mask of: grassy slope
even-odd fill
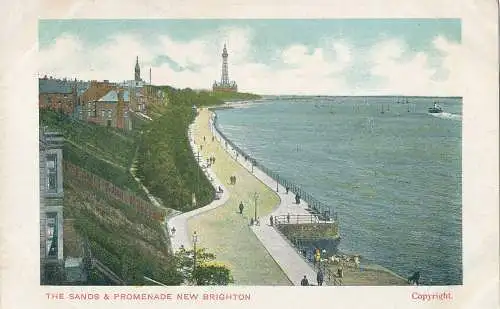
[[[105,179],[124,189],[132,191],[141,197],[146,198],[144,193],[128,171],[134,157],[136,147],[139,146],[138,158],[139,176],[152,192],[163,200],[167,207],[187,210],[194,187],[198,188],[198,205],[209,203],[213,196],[213,189],[206,178],[201,177],[196,187],[194,181],[198,168],[189,146],[187,136],[187,127],[193,119],[191,105],[214,105],[223,103],[216,95],[205,93],[195,93],[189,90],[178,91],[170,87],[163,87],[169,94],[170,103],[168,108],[160,107],[153,112],[155,122],[141,124],[142,136],[127,134],[118,130],[107,128],[59,117],[57,113],[49,111],[40,111],[40,124],[63,133],[66,141],[64,147],[64,159]],[[65,217],[73,220],[72,225],[78,234],[88,236],[94,255],[130,284],[145,284],[142,276],[146,275],[168,284],[179,284],[181,279],[174,268],[166,250],[167,243],[160,225],[143,218],[128,206],[109,199],[104,195],[85,187],[65,172]],[[224,99],[232,99],[224,95]]]
[[[93,191],[66,172],[64,184],[65,190],[64,212],[65,218],[72,219],[75,231],[80,235],[88,237],[93,255],[128,283],[134,285],[151,284],[144,281],[143,276],[149,276],[167,284],[179,284],[181,279],[175,270],[172,257],[167,253],[168,241],[160,224],[141,215],[130,206],[106,197],[107,195]]]
[[[183,211],[187,211],[192,209],[191,201],[193,192],[195,192],[198,206],[203,206],[211,202],[214,196],[214,190],[205,175],[200,171],[190,147],[187,134],[188,125],[194,120],[192,106],[210,106],[222,104],[224,100],[259,98],[255,95],[236,93],[214,93],[205,91],[197,92],[187,89],[179,90],[166,86],[160,88],[168,94],[168,106],[152,108],[150,113],[155,121],[143,126],[144,133],[140,144],[137,163],[138,169],[138,176],[154,195],[160,198],[166,207],[172,208]]]
[[[144,281],[143,276],[146,275],[168,284],[179,284],[181,279],[173,266],[173,259],[167,254],[169,243],[162,227],[159,223],[146,218],[127,205],[106,197],[102,192],[97,192],[81,183],[68,172],[64,172],[64,187],[65,191],[64,212],[65,219],[72,219],[71,224],[78,237],[87,236],[95,257],[132,285],[152,284]],[[58,114],[48,111],[40,111],[40,120],[42,125],[63,133],[65,140],[63,155],[64,159],[113,183],[121,188],[135,192],[139,196],[146,200],[146,196],[128,172],[136,147],[136,137],[117,130],[62,118]],[[99,284],[99,280],[92,283]]]
[[[56,112],[40,110],[40,123],[50,129],[63,133],[65,140],[63,152],[64,159],[94,174],[115,184],[123,189],[128,190],[145,199],[146,195],[128,171],[132,162],[136,146],[136,139],[133,135],[122,132],[118,130],[99,126],[78,121],[72,121],[68,118],[60,118]]]

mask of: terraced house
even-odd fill
[[[92,80],[88,88],[80,95],[76,110],[77,119],[91,122],[98,123],[96,105],[96,101],[100,99],[116,86],[112,83],[107,80],[102,81]]]
[[[116,88],[111,90],[93,104],[94,122],[100,125],[122,129],[131,130],[132,128],[129,118],[130,95],[129,91],[119,87]]]
[[[132,130],[131,112],[139,112],[147,115],[148,105],[160,104],[166,100],[165,94],[150,84],[148,84],[140,77],[140,69],[138,57],[134,68],[134,79],[125,81],[120,83],[114,83],[107,80],[100,81],[94,80],[89,82],[85,82],[74,80],[46,78],[46,77],[39,79],[39,108],[58,111],[79,120],[94,123],[99,125],[127,130]]]
[[[39,79],[39,108],[55,110],[63,113],[67,115],[72,115],[74,112],[77,105],[79,105],[79,96],[88,88],[89,84],[82,81],[62,79],[55,79],[51,77],[43,76],[45,77]]]

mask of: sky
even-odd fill
[[[148,20],[39,20],[39,75],[86,80],[90,79],[120,81],[134,79],[135,57],[139,57],[142,78],[149,82],[149,69],[151,68],[152,83],[158,85],[170,85],[181,88],[209,89],[214,80],[220,80],[222,60],[221,56],[223,45],[227,43],[230,80],[236,80],[240,91],[262,94],[353,95],[398,95],[461,96],[461,23],[459,19],[275,19],[243,19],[231,20],[203,19],[169,20],[152,19]]]

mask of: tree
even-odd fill
[[[197,285],[227,285],[233,281],[229,268],[224,264],[219,262],[212,261],[208,261],[199,264],[196,269],[193,275]]]
[[[216,256],[212,253],[207,252],[205,248],[196,249],[196,268],[194,271],[194,250],[186,250],[182,248],[175,255],[177,263],[178,271],[183,275],[184,281],[194,283],[197,285],[227,285],[234,282],[229,269],[228,266],[220,262],[215,261]]]

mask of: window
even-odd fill
[[[46,239],[47,257],[57,258],[58,254],[58,222],[57,213],[47,213],[46,230],[47,235]]]
[[[108,119],[112,117],[112,110],[108,110]]]
[[[105,110],[101,110],[101,118],[104,119],[106,115],[106,111]]]
[[[47,188],[49,192],[57,192],[58,185],[57,178],[57,155],[55,154],[48,154],[46,158],[47,180]]]

